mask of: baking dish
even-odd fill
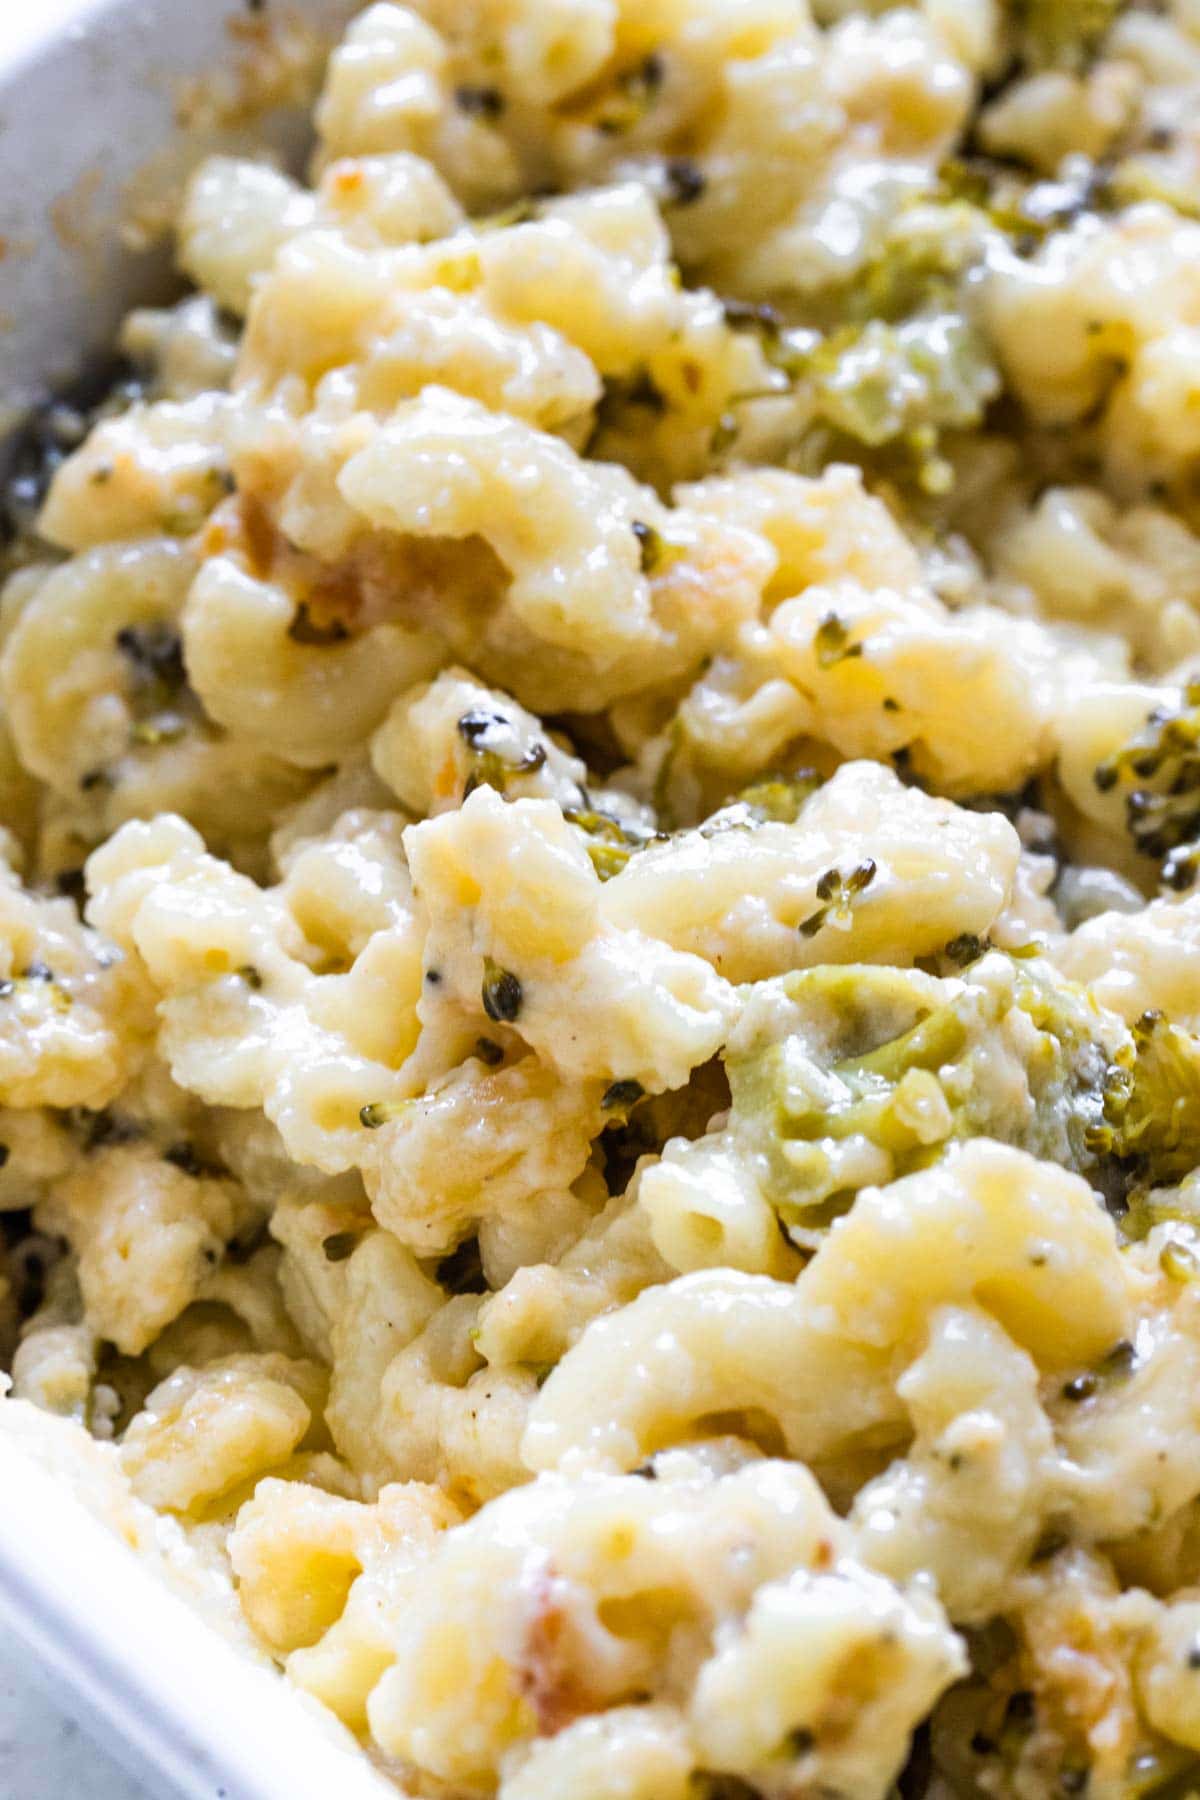
[[[128,306],[170,291],[170,258],[163,245],[136,250],[122,231],[137,200],[144,206],[209,149],[265,143],[293,157],[303,150],[303,114],[278,111],[250,117],[239,128],[179,126],[181,84],[224,79],[243,86],[252,73],[246,62],[278,31],[303,25],[331,38],[355,9],[344,0],[310,0],[265,8],[192,0],[40,0],[30,9],[0,9],[0,437],[9,441],[30,405],[104,354]],[[366,1800],[396,1790],[382,1784],[354,1747],[331,1735],[279,1681],[250,1665],[164,1586],[58,1482],[7,1437],[0,1445],[0,1622],[39,1662],[57,1700],[157,1793],[218,1800]]]
[[[25,1644],[55,1698],[156,1795],[215,1800],[395,1800],[395,1786],[382,1783],[351,1741],[327,1733],[295,1693],[265,1670],[248,1663],[96,1520],[57,1478],[35,1464],[7,1434],[0,1442],[0,1626]]]
[[[308,127],[304,107],[272,110],[255,102],[255,86],[264,97],[272,47],[291,33],[311,34],[313,65],[358,8],[352,0],[82,0],[39,0],[27,9],[0,5],[0,429],[10,427],[31,402],[105,352],[121,319],[134,303],[160,296],[170,283],[170,257],[163,233],[147,248],[134,247],[148,219],[177,188],[186,169],[206,152],[261,147],[295,158],[301,155]]]

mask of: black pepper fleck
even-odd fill
[[[508,726],[511,722],[502,714],[476,707],[463,714],[457,722],[457,729],[460,735],[471,748],[478,748],[489,733],[495,728]]]
[[[705,175],[696,163],[686,158],[673,158],[666,163],[667,201],[677,206],[688,206],[698,201],[704,194],[707,184]]]
[[[327,1260],[333,1264],[346,1260],[353,1254],[358,1242],[358,1235],[352,1231],[345,1231],[329,1235],[322,1241],[322,1250]]]
[[[495,121],[503,115],[505,108],[504,95],[496,87],[464,84],[455,89],[455,101],[460,110],[469,116]]]

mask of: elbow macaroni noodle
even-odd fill
[[[342,1723],[400,1792],[429,1800],[1182,1799],[1200,1789],[1200,20],[1195,0],[913,0],[377,0],[353,21],[326,68],[307,182],[260,160],[213,156],[192,174],[176,223],[184,300],[130,315],[120,341],[133,375],[85,413],[58,404],[37,423],[7,490],[0,633],[0,1323],[8,1372],[0,1429],[64,1480],[238,1644]]]

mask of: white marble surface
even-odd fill
[[[24,1654],[0,1641],[0,1795],[5,1800],[162,1800],[131,1780],[68,1719],[58,1711],[30,1671]]]

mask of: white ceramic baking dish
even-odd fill
[[[162,293],[170,275],[165,245],[140,254],[131,249],[129,231],[186,166],[209,150],[265,144],[295,158],[302,150],[308,127],[304,113],[260,112],[237,127],[180,123],[180,113],[204,114],[206,96],[252,95],[255,71],[270,67],[270,41],[291,26],[310,27],[331,41],[363,0],[120,0],[0,0],[0,430],[52,383],[59,383],[105,349],[130,305]]]
[[[244,35],[298,19],[334,34],[355,9],[352,0],[266,0],[263,8],[235,0],[0,0],[0,446],[29,406],[103,353],[127,307],[169,288],[169,258],[162,249],[135,254],[121,234],[133,204],[205,150],[265,141],[299,155],[305,130],[302,118],[280,114],[253,119],[243,133],[184,135],[177,121],[182,85],[233,71],[255,47]],[[373,1800],[391,1794],[359,1753],[332,1737],[280,1680],[246,1662],[156,1578],[57,1481],[8,1439],[0,1439],[0,1627],[27,1646],[61,1703],[157,1794],[200,1800]]]
[[[194,1800],[396,1800],[396,1789],[379,1778],[352,1741],[330,1731],[275,1674],[246,1660],[141,1563],[119,1538],[93,1518],[64,1482],[39,1466],[12,1440],[0,1436],[0,1628],[27,1647],[54,1698],[157,1796]]]

